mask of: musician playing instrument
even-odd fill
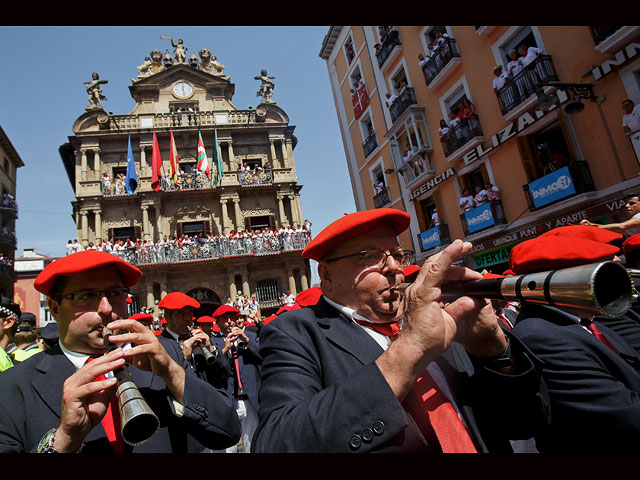
[[[468,452],[511,451],[510,440],[529,438],[545,414],[545,398],[534,357],[508,332],[502,331],[489,301],[462,297],[443,308],[440,303],[440,285],[451,281],[481,279],[481,274],[451,263],[471,252],[472,244],[458,240],[426,261],[413,284],[403,294],[389,289],[404,281],[403,267],[412,262],[413,252],[401,248],[397,238],[409,227],[410,215],[397,209],[383,208],[344,215],[320,232],[303,251],[303,256],[317,261],[323,295],[317,304],[283,313],[263,328],[260,335],[260,353],[262,357],[262,386],[260,392],[259,425],[254,437],[254,452]],[[438,426],[456,428],[461,437],[449,443]],[[444,410],[452,414],[442,421],[431,414]],[[433,378],[436,386],[425,386]]]
[[[84,251],[61,258],[50,264],[39,274],[34,283],[36,290],[49,297],[48,304],[59,328],[59,346],[35,356],[3,373],[0,379],[0,452],[167,452],[190,452],[191,437],[209,448],[222,448],[236,443],[240,433],[239,423],[228,396],[195,376],[186,374],[183,368],[170,357],[151,331],[136,320],[128,319],[127,302],[128,289],[140,280],[142,274],[137,268],[106,252]],[[148,441],[138,446],[123,445],[119,437],[118,405],[111,404],[118,382],[109,373],[125,365],[146,402],[160,420],[161,427]],[[110,339],[115,344],[128,346],[105,353],[104,326],[114,332]]]

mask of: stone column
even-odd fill
[[[223,229],[222,233],[225,234],[229,233],[229,219],[227,209],[227,199],[222,199],[220,200],[222,212],[222,229]]]
[[[238,231],[244,226],[243,218],[241,210],[239,204],[241,199],[237,198],[233,198],[234,207],[235,221],[235,230]]]
[[[87,162],[87,153],[86,149],[81,149],[81,179],[86,181],[87,177],[87,167],[88,169]]]
[[[289,291],[295,296],[297,292],[296,291],[296,287],[294,275],[292,270],[291,269],[287,269]]]
[[[149,240],[150,236],[149,235],[149,222],[148,205],[141,205],[143,220],[142,224],[143,232],[142,231],[143,240]]]
[[[160,231],[161,219],[160,210],[160,206],[159,202],[154,203],[155,217],[155,224],[154,231],[155,241],[157,241],[163,238],[163,232]]]
[[[279,213],[280,223],[280,225],[283,225],[284,223],[288,223],[285,213],[283,199],[283,195],[277,195]]]
[[[100,180],[102,179],[101,166],[100,149],[94,149],[94,179],[102,181]]]
[[[301,272],[301,287],[303,291],[309,288],[309,285],[307,277],[306,272]]]
[[[291,225],[292,227],[295,223],[300,224],[301,222],[299,218],[299,213],[297,209],[296,199],[294,194],[289,194],[288,197],[290,201],[292,219],[291,220]]]
[[[237,170],[235,163],[235,159],[232,142],[230,139],[227,143],[228,148],[229,162],[229,167],[231,171],[233,171]]]
[[[235,283],[234,275],[228,275],[227,278],[228,278],[229,286],[229,297],[233,300],[235,299],[237,295],[237,291]]]
[[[96,244],[101,242],[102,240],[102,230],[101,209],[100,211],[99,209],[94,211],[95,234],[96,240]]]
[[[282,167],[284,168],[288,167],[288,155],[286,143],[286,139],[284,137],[281,142],[282,155],[283,155],[282,163]]]
[[[82,236],[81,240],[84,247],[86,248],[88,245],[88,212],[86,211],[81,211],[81,232]]]
[[[140,149],[140,173],[142,177],[150,176],[149,172],[148,171],[148,166],[146,160],[146,149],[145,147],[142,143],[139,145]]]
[[[242,273],[242,284],[243,294],[248,297],[250,298],[251,294],[249,284],[248,278],[248,274],[244,273],[243,275]]]
[[[166,280],[161,282],[161,297],[160,299],[164,298],[164,296],[166,296],[168,292],[168,283]]]
[[[272,169],[277,167],[276,162],[277,158],[274,141],[273,139],[269,139],[270,146],[271,162]]]
[[[146,282],[146,304],[147,308],[151,308],[155,307],[155,299],[153,293],[153,284],[152,282],[148,282],[147,284]]]

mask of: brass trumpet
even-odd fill
[[[621,316],[629,310],[637,295],[633,287],[632,274],[620,262],[607,261],[603,262],[555,270],[517,275],[501,278],[477,280],[441,285],[443,300],[467,296],[500,300],[526,302],[545,304],[573,312],[579,315],[600,315],[612,318]],[[411,284],[403,283],[391,288],[402,293]]]
[[[160,423],[158,418],[150,408],[135,384],[132,379],[128,369],[125,365],[113,371],[118,383],[118,388],[116,394],[118,398],[121,422],[121,432],[123,440],[130,446],[135,446],[143,444],[151,438],[158,430]],[[116,348],[115,344],[109,341],[109,337],[114,333],[104,326],[103,333],[103,337],[107,346],[107,352],[111,351]]]
[[[214,345],[214,352],[212,352],[206,348],[207,347],[199,342],[198,341],[197,345],[204,357],[207,364],[212,364],[216,360],[218,353],[216,348]],[[193,328],[189,326],[188,329],[190,336],[193,336]]]

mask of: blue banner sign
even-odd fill
[[[441,243],[440,235],[439,231],[439,227],[436,227],[420,233],[420,239],[423,252],[424,251],[428,250],[440,245]]]
[[[488,202],[465,213],[465,217],[467,222],[467,229],[470,234],[488,227],[494,225],[495,223],[491,207],[491,203]]]
[[[576,193],[575,187],[572,179],[570,175],[568,167],[563,167],[534,181],[529,183],[529,190],[535,207],[538,208],[549,204],[572,195]]]

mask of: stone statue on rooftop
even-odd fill
[[[274,86],[274,81],[275,77],[271,77],[267,76],[267,70],[262,68],[260,76],[255,76],[254,79],[261,80],[261,85],[259,90],[255,96],[263,96],[261,103],[275,103],[272,97]]]
[[[92,80],[88,82],[84,82],[89,99],[90,105],[87,109],[97,109],[102,108],[101,104],[102,100],[107,100],[107,97],[102,94],[101,84],[105,84],[109,82],[106,80],[100,80],[98,73],[93,72],[92,76]]]
[[[210,50],[206,48],[199,50],[200,60],[199,67],[201,70],[213,75],[220,76],[224,77],[224,65],[217,61],[217,58],[211,54]]]
[[[148,76],[152,73],[150,69],[153,64],[153,63],[150,58],[151,57],[146,56],[144,61],[141,65],[137,66],[138,76],[138,78],[140,78]]]
[[[173,38],[161,36],[161,39],[169,40],[174,48],[174,55],[177,63],[186,63],[186,54],[187,48],[184,44],[182,39],[178,39],[176,44]]]

